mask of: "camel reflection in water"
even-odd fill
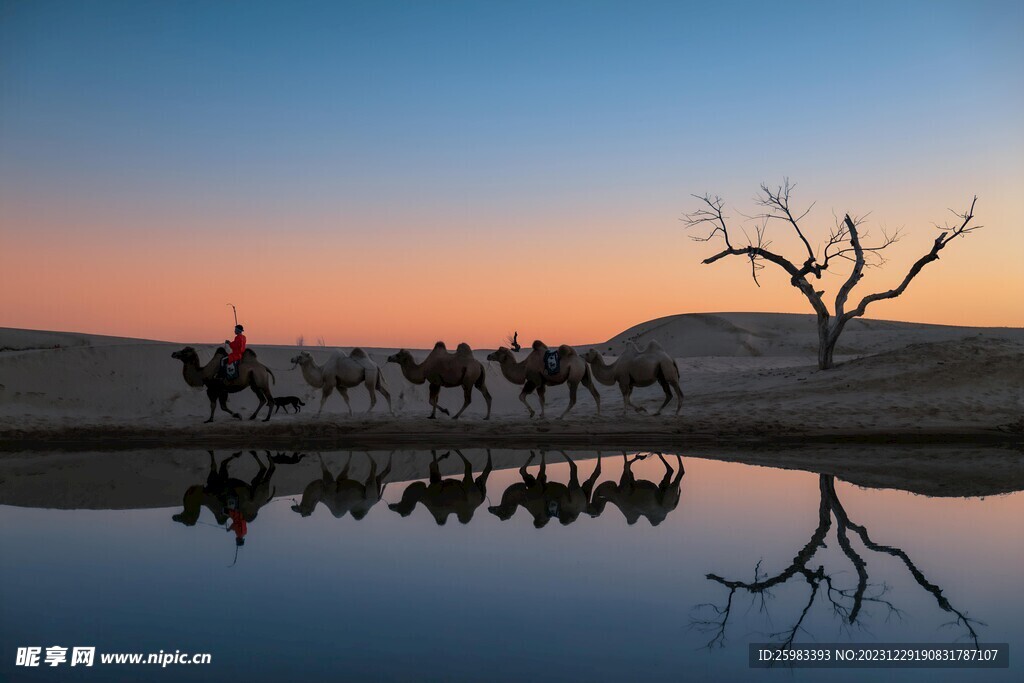
[[[766,635],[783,649],[792,645],[798,633],[808,634],[803,624],[812,608],[819,599],[826,601],[833,614],[840,619],[845,628],[864,625],[871,606],[882,608],[886,618],[902,617],[902,613],[887,596],[890,591],[888,584],[871,584],[867,562],[851,544],[851,533],[858,538],[865,549],[898,558],[919,586],[932,595],[941,609],[953,618],[945,626],[961,629],[960,638],[970,640],[977,646],[979,637],[974,626],[985,625],[953,606],[938,586],[930,582],[905,551],[897,547],[879,544],[870,537],[867,529],[851,520],[836,493],[834,476],[821,474],[819,478],[820,498],[817,527],[806,544],[798,552],[788,567],[773,575],[762,573],[760,561],[755,565],[753,581],[730,580],[713,573],[705,577],[729,590],[723,605],[707,603],[696,606],[691,626],[710,636],[707,647],[724,646],[728,623],[733,610],[737,592],[746,592],[758,603],[760,612],[767,613],[772,589],[780,587],[793,579],[801,579],[809,586],[807,599],[792,626]],[[856,579],[852,587],[841,587],[837,579],[842,572],[827,573],[822,563],[813,568],[812,561],[820,549],[827,547],[825,541],[835,518],[837,544],[852,566]]]
[[[685,470],[680,456],[676,454],[678,471],[674,473],[671,466],[661,453],[655,453],[665,467],[665,474],[658,484],[645,480],[637,480],[632,471],[632,464],[647,457],[647,454],[637,454],[631,459],[623,454],[624,462],[622,475],[618,484],[608,481],[599,485],[593,495],[592,516],[598,516],[604,509],[606,504],[610,502],[621,511],[629,526],[635,524],[641,517],[646,518],[652,526],[657,526],[667,518],[668,514],[678,506],[681,494],[681,483]]]
[[[583,512],[592,517],[600,516],[609,502],[621,511],[630,526],[643,517],[654,526],[660,524],[679,503],[681,482],[684,472],[681,457],[676,455],[679,471],[675,473],[662,454],[657,453],[667,471],[659,484],[636,478],[632,471],[632,464],[649,456],[639,453],[631,459],[623,452],[623,472],[618,483],[607,481],[594,488],[602,472],[602,460],[599,452],[594,471],[586,481],[580,484],[577,464],[565,453],[561,452],[571,471],[568,484],[547,480],[546,454],[541,452],[539,473],[534,477],[526,470],[537,455],[533,451],[519,471],[522,481],[513,484],[506,489],[499,504],[488,509],[501,520],[509,520],[520,506],[532,516],[535,528],[543,528],[554,517],[563,525],[574,523]]]
[[[266,465],[254,451],[248,451],[258,465],[258,472],[249,482],[230,476],[229,465],[243,455],[241,450],[227,457],[218,466],[213,451],[208,451],[210,467],[206,483],[188,487],[183,497],[183,512],[173,515],[173,520],[188,526],[193,526],[197,523],[203,507],[209,509],[220,526],[228,520],[227,510],[229,506],[235,506],[247,523],[255,520],[260,509],[272,500],[276,490],[271,483],[278,464],[296,464],[304,458],[304,454],[296,453],[290,456],[282,454],[272,455],[269,451],[265,452],[267,460]]]
[[[422,504],[434,518],[438,525],[444,525],[451,514],[455,514],[460,523],[469,524],[476,510],[486,498],[486,482],[492,470],[491,452],[488,448],[486,464],[479,477],[474,480],[472,463],[456,448],[454,451],[463,462],[464,469],[462,478],[442,478],[440,472],[440,461],[450,457],[450,451],[439,457],[435,449],[431,451],[432,459],[429,468],[429,483],[418,481],[407,486],[399,503],[388,505],[390,509],[405,517],[409,516],[418,504]]]
[[[335,518],[343,518],[348,512],[356,520],[362,520],[374,505],[380,501],[386,486],[384,481],[391,471],[392,464],[390,457],[384,469],[378,475],[376,460],[368,454],[370,465],[369,473],[364,482],[348,477],[352,459],[351,454],[339,474],[335,477],[326,466],[322,456],[320,456],[321,476],[306,486],[299,503],[292,505],[291,509],[304,517],[310,516],[319,503],[323,503],[330,511]]]
[[[593,472],[581,484],[578,465],[565,452],[560,452],[569,468],[568,483],[549,480],[546,452],[540,451],[538,472],[534,476],[527,470],[539,456],[532,451],[519,470],[521,481],[512,484],[504,491],[499,504],[488,507],[488,511],[505,522],[521,507],[531,516],[535,527],[542,528],[556,517],[561,525],[573,524],[583,515],[598,517],[609,504],[619,509],[630,526],[644,517],[653,526],[660,524],[679,503],[681,482],[684,470],[680,456],[676,455],[678,469],[674,470],[662,454],[656,453],[666,471],[660,483],[636,478],[631,467],[652,454],[623,455],[623,468],[620,480],[597,483],[602,473],[602,457],[599,452]],[[487,499],[487,482],[493,468],[490,449],[483,469],[475,478],[473,465],[459,449],[440,454],[432,450],[427,482],[417,481],[406,486],[399,501],[387,507],[404,518],[422,504],[439,525],[444,525],[453,514],[461,524],[468,524]],[[190,527],[196,524],[204,507],[212,513],[218,525],[226,524],[229,506],[236,506],[247,522],[254,520],[259,510],[273,499],[276,490],[271,484],[277,465],[299,463],[305,455],[266,454],[266,463],[253,451],[249,451],[259,468],[254,478],[247,482],[230,475],[229,466],[243,454],[240,450],[218,464],[211,450],[209,472],[206,483],[189,487],[183,497],[183,511],[172,518]],[[302,517],[309,517],[321,503],[338,519],[347,515],[361,521],[383,497],[392,468],[392,459],[378,472],[378,461],[367,452],[370,468],[366,478],[352,478],[353,454],[349,458],[336,476],[320,455],[320,476],[305,486],[300,499],[290,507]],[[462,477],[443,478],[439,466],[453,453],[463,462]]]
[[[542,528],[553,518],[557,517],[562,525],[566,525],[576,521],[582,512],[597,516],[592,511],[592,494],[594,486],[601,472],[601,459],[599,455],[593,474],[581,485],[579,481],[577,465],[566,453],[560,452],[570,467],[570,480],[568,485],[547,480],[546,453],[541,452],[539,472],[535,477],[526,470],[536,456],[532,450],[530,456],[519,469],[522,480],[509,486],[503,493],[500,504],[488,507],[489,511],[503,521],[510,519],[520,506],[533,517],[535,528]]]

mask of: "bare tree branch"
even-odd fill
[[[960,221],[959,226],[950,228],[942,232],[935,240],[930,251],[913,264],[901,283],[896,288],[866,296],[861,301],[857,308],[844,314],[840,314],[837,309],[837,317],[844,321],[863,315],[868,305],[876,301],[895,298],[901,295],[912,281],[926,265],[939,259],[938,253],[947,246],[953,239],[970,233],[984,226],[973,226],[969,225],[974,217],[974,209],[978,198],[974,195],[969,209],[962,213],[956,213]]]

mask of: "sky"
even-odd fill
[[[332,345],[425,346],[437,339],[495,347],[511,329],[555,343],[598,342],[644,320],[678,313],[720,311],[810,312],[808,304],[780,272],[767,269],[758,288],[741,258],[700,265],[719,245],[695,243],[679,218],[698,207],[691,194],[720,194],[735,225],[748,228],[759,184],[795,181],[794,205],[815,207],[805,220],[813,242],[821,241],[837,213],[869,214],[867,230],[905,229],[886,267],[869,271],[856,293],[890,289],[933,241],[936,228],[978,195],[977,221],[986,228],[949,245],[898,300],[872,305],[868,317],[963,325],[1024,325],[1024,123],[1024,5],[1018,2],[698,3],[672,2],[65,2],[0,0],[0,325],[185,341],[220,341],[233,326],[228,302],[236,304],[251,343],[292,343],[300,335]],[[776,224],[772,247],[799,259],[798,245]],[[834,292],[842,271],[822,282]]]

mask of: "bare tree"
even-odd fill
[[[324,337],[318,335],[317,340],[317,345],[320,347],[326,347],[326,342]]]
[[[901,238],[899,231],[884,234],[876,244],[868,245],[863,242],[869,235],[860,229],[865,217],[853,217],[849,214],[835,221],[822,248],[818,252],[812,245],[801,223],[814,205],[801,212],[790,207],[791,192],[796,187],[786,179],[782,185],[774,189],[762,183],[757,201],[764,211],[757,215],[744,218],[756,220],[752,237],[741,228],[746,244],[740,246],[735,240],[736,234],[724,214],[724,200],[716,195],[693,195],[702,202],[702,207],[683,217],[686,227],[710,226],[710,233],[692,236],[695,241],[706,242],[721,239],[726,248],[702,261],[709,265],[727,256],[743,256],[750,261],[752,279],[760,287],[759,274],[767,262],[777,265],[789,275],[791,284],[802,292],[816,314],[819,340],[818,367],[823,370],[833,367],[833,354],[837,341],[849,321],[864,314],[872,302],[899,297],[925,266],[939,258],[938,254],[951,240],[983,227],[972,223],[977,196],[973,198],[968,209],[962,213],[950,210],[956,217],[955,223],[937,227],[940,231],[929,251],[913,263],[900,284],[892,289],[864,296],[856,307],[847,309],[848,299],[864,275],[864,268],[883,265],[886,261],[882,252]],[[771,243],[766,239],[769,226],[774,221],[780,221],[793,231],[806,251],[806,258],[801,265],[769,249]],[[816,289],[809,278],[819,279],[840,261],[852,263],[851,271],[835,295],[834,312],[830,312],[824,300],[825,291]]]
[[[296,339],[295,345],[298,347],[304,347],[305,345],[305,336],[300,334]]]

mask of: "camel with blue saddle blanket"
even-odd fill
[[[581,383],[589,390],[597,406],[597,412],[600,416],[600,396],[594,384],[591,372],[586,362],[571,346],[562,345],[555,349],[550,349],[543,342],[535,340],[529,355],[519,362],[509,348],[502,347],[487,356],[488,361],[497,361],[504,377],[512,383],[523,387],[519,399],[527,408],[532,418],[536,413],[525,398],[536,389],[541,408],[540,417],[545,417],[545,397],[546,387],[568,384],[570,403],[560,417],[564,417],[575,406],[578,387]]]

